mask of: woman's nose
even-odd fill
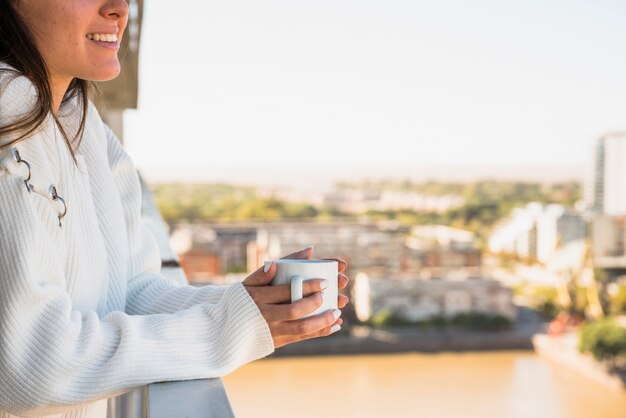
[[[107,0],[103,6],[100,13],[106,17],[115,17],[119,19],[123,19],[127,18],[129,13],[129,9],[128,0]]]

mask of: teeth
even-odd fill
[[[110,42],[117,42],[118,39],[116,34],[87,34],[86,37],[91,40],[97,41]]]

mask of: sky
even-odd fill
[[[231,0],[227,2],[179,0],[175,2],[146,2],[141,45],[139,109],[125,112],[125,142],[129,153],[149,179],[198,178],[255,182],[282,181],[297,183],[317,177],[435,176],[464,178],[468,176],[566,177],[575,175],[590,157],[590,144],[603,133],[626,130],[626,2],[619,0],[429,0],[289,0]]]

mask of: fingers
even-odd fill
[[[283,322],[278,328],[278,332],[284,335],[298,336],[303,337],[307,335],[312,335],[332,326],[338,319],[342,312],[338,309],[332,309],[318,315],[292,321]]]
[[[251,296],[256,303],[273,304],[291,302],[291,286],[286,284],[282,285],[266,286],[254,286],[248,289]],[[310,280],[304,280],[302,287],[304,296],[309,296],[324,289],[328,286],[323,284],[324,280],[320,279],[312,279]]]
[[[339,309],[343,309],[349,302],[349,298],[347,296],[340,294],[338,297],[338,307]]]
[[[338,277],[338,289],[343,289],[347,286],[348,282],[349,281],[347,276],[343,274],[339,274]]]
[[[315,247],[311,246],[301,250],[293,253],[283,257],[280,259],[311,259],[313,255],[314,248]]]
[[[318,305],[317,300],[319,293],[314,293],[306,298],[292,304],[268,306],[264,306],[264,309],[272,316],[268,319],[272,321],[289,320],[297,319],[313,311],[321,306],[321,302]],[[281,301],[275,302],[267,302],[270,300],[278,300],[279,296],[283,298],[282,303],[290,302],[290,289],[286,288],[274,294],[265,293],[268,290],[273,290],[282,286],[273,286],[268,288],[262,287],[254,287],[248,289],[252,297],[257,303],[262,305],[274,303],[281,303]],[[338,297],[338,308],[343,309],[349,302],[349,298],[345,295],[340,294]],[[302,303],[297,303],[306,299],[313,299],[313,301],[305,303],[303,307]],[[292,306],[297,304],[297,308]],[[321,295],[318,299],[321,301]]]
[[[318,292],[290,304],[278,305],[263,305],[260,307],[262,311],[266,311],[268,322],[291,321],[300,319],[304,316],[316,310],[322,305],[323,301],[321,294]]]
[[[270,283],[274,279],[276,269],[275,264],[268,261],[265,265],[254,272],[243,281],[243,284],[247,286],[264,286]],[[319,285],[320,280],[314,279],[316,280],[308,280],[303,283],[303,293],[306,295],[318,291],[323,290]],[[343,274],[338,274],[338,289],[342,289],[346,287],[349,281],[348,277]]]
[[[308,296],[316,292],[324,291],[328,286],[328,281],[324,279],[311,279],[303,281],[303,295]]]
[[[340,317],[338,320],[329,326],[317,331],[313,333],[302,336],[299,340],[303,340],[315,338],[324,337],[335,333],[341,329],[341,325],[343,324],[343,321]]]
[[[274,279],[276,266],[270,261],[266,261],[263,267],[258,269],[244,280],[243,284],[247,286],[261,286],[269,284]],[[283,259],[312,259],[314,247],[311,246],[281,258]]]
[[[263,286],[268,285],[272,281],[274,277],[276,272],[276,268],[274,264],[270,261],[266,261],[263,266],[258,269],[245,279],[242,283],[246,286]]]
[[[287,344],[294,343],[303,340],[327,336],[336,332],[340,330],[343,323],[344,322],[342,318],[338,318],[334,323],[327,327],[312,333],[304,335],[280,335],[274,336],[274,332],[273,334],[274,344],[276,348],[278,348]]]
[[[340,273],[344,271],[347,267],[348,266],[346,262],[345,261],[338,258],[322,258],[322,260],[329,260],[336,261],[338,264],[338,272]]]
[[[275,347],[277,348],[282,346],[288,344],[304,340],[309,339],[327,336],[336,332],[340,330],[343,323],[343,319],[339,318],[332,325],[315,332],[301,336],[295,336],[289,335],[277,337],[275,339]]]

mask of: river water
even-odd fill
[[[414,354],[363,356],[310,357],[266,359],[244,366],[224,379],[237,418],[332,418],[405,418],[626,418],[626,393],[604,387],[569,370],[553,364],[531,352],[491,352],[487,353],[447,354]]]

